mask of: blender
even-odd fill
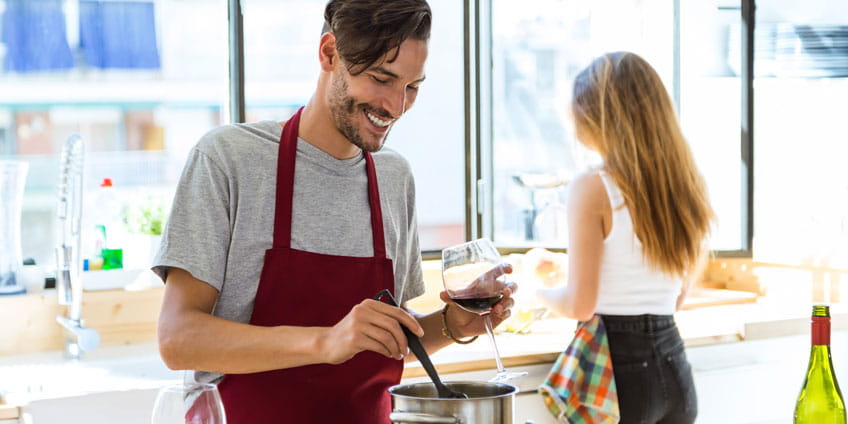
[[[0,295],[20,294],[25,292],[24,282],[18,275],[22,266],[22,257],[20,231],[21,227],[21,215],[25,182],[28,170],[28,162],[5,160],[0,160]]]

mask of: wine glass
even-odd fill
[[[442,252],[442,273],[444,286],[449,297],[464,310],[481,315],[484,319],[485,326],[493,348],[498,372],[491,382],[501,382],[528,374],[524,372],[509,372],[503,366],[494,336],[490,314],[494,305],[503,298],[503,294],[506,284],[500,255],[490,240],[483,238],[446,248]]]
[[[161,388],[156,398],[152,415],[152,424],[226,424],[226,418],[222,401],[216,386],[212,384],[190,383],[182,383]]]

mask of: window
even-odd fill
[[[314,89],[320,70],[318,62],[318,47],[323,21],[324,0],[242,0],[244,22],[246,122],[265,119],[284,121],[309,100]]]
[[[845,99],[848,95],[848,2],[819,0],[802,4],[786,0],[764,0],[757,2],[757,15],[755,45],[755,177],[756,223],[755,251],[757,259],[782,263],[842,267],[848,266],[848,169],[845,165],[848,149],[845,133]]]
[[[681,125],[700,170],[707,183],[709,197],[716,216],[716,222],[711,235],[711,249],[722,251],[742,251],[748,249],[743,226],[748,218],[743,208],[745,197],[744,163],[740,158],[740,130],[743,124],[742,109],[741,17],[740,2],[736,0],[726,1],[699,0],[680,2],[680,44],[679,113]]]
[[[386,144],[403,154],[410,162],[416,180],[416,206],[419,228],[420,246],[423,251],[432,251],[466,241],[464,171],[466,154],[465,137],[464,83],[461,76],[463,72],[463,12],[462,2],[451,0],[428,0],[434,15],[427,63],[425,71],[427,78],[423,84],[414,106],[408,114],[398,122]]]
[[[630,49],[644,56],[657,68],[679,108],[680,122],[708,186],[710,197],[718,218],[710,246],[721,254],[755,256],[759,260],[797,264],[843,266],[848,260],[848,176],[841,161],[847,154],[841,127],[841,101],[848,92],[848,5],[832,0],[821,0],[802,6],[788,0],[756,1],[755,20],[743,18],[744,10],[755,3],[749,0],[665,0],[630,2],[543,2],[532,8],[522,8],[506,0],[491,0],[491,51],[490,136],[481,138],[480,151],[491,150],[491,200],[483,216],[491,216],[491,225],[479,233],[492,235],[502,247],[528,247],[536,244],[565,246],[564,219],[565,189],[569,179],[588,161],[570,133],[565,113],[572,78],[588,60],[604,51]],[[746,70],[750,56],[754,72]],[[751,48],[744,43],[751,37]]]
[[[593,58],[608,51],[629,50],[641,55],[654,65],[668,87],[672,87],[673,10],[669,1],[657,0],[639,2],[595,1],[545,1],[532,8],[507,0],[492,0],[492,102],[493,202],[493,238],[500,245],[525,246],[538,245],[567,247],[566,187],[569,181],[596,159],[576,142],[567,113],[573,79]]]
[[[655,65],[679,109],[681,124],[707,183],[718,219],[711,242],[714,250],[750,255],[748,158],[739,154],[747,139],[739,134],[747,123],[745,87],[755,85],[756,248],[763,259],[838,258],[848,250],[848,177],[839,161],[846,153],[840,134],[840,101],[848,92],[848,7],[835,0],[819,0],[804,8],[788,0],[757,1],[754,81],[746,76],[742,6],[752,0],[537,1],[532,8],[511,0],[430,0],[434,15],[426,80],[413,110],[396,124],[386,144],[409,159],[417,182],[417,208],[422,250],[434,251],[470,237],[489,236],[501,247],[567,247],[565,207],[568,181],[596,159],[575,142],[566,109],[574,76],[597,55],[614,50],[633,50]],[[250,120],[283,120],[310,98],[318,74],[317,51],[325,0],[0,0],[0,159],[28,162],[21,240],[24,254],[45,265],[54,262],[58,152],[67,136],[80,132],[87,143],[86,187],[93,190],[104,177],[112,178],[121,196],[147,194],[169,200],[189,150],[207,130],[230,121],[228,6],[242,4],[244,15],[244,105],[234,104]]]
[[[226,121],[227,89],[227,0],[38,0],[0,0],[0,158],[29,162],[23,206],[21,243],[24,258],[31,257],[46,268],[53,263],[58,230],[56,213],[59,154],[65,140],[73,133],[81,133],[86,147],[84,211],[97,209],[92,193],[104,178],[111,178],[120,199],[153,197],[169,203],[188,151],[207,130]],[[149,242],[126,235],[125,267],[147,267]],[[83,219],[83,249],[93,232]]]

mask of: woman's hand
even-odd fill
[[[456,337],[464,338],[481,334],[486,332],[483,316],[466,311],[454,303],[446,291],[442,291],[439,298],[446,303],[452,304],[447,313],[447,322],[450,332]],[[501,291],[503,298],[494,305],[490,314],[493,328],[497,326],[511,315],[511,308],[516,304],[512,296],[517,290],[518,286],[513,282],[506,282]],[[471,287],[484,284],[503,275],[512,273],[512,266],[508,264],[501,264],[479,278]]]

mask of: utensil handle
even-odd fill
[[[456,417],[444,417],[425,413],[403,412],[392,412],[390,415],[390,420],[394,423],[416,423],[461,424],[461,420]]]
[[[440,397],[450,397],[450,393],[442,383],[425,349],[417,336],[408,329],[405,325],[401,325],[402,330],[406,336],[410,350],[416,355],[416,359],[420,362],[429,376],[433,381]],[[389,291],[386,288],[375,295],[374,299],[379,300],[386,297],[391,305],[397,307],[399,306]]]

